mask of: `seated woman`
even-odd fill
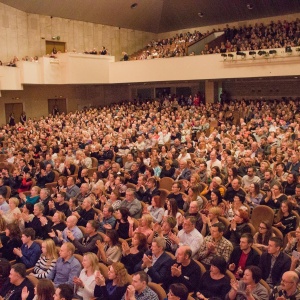
[[[52,225],[49,229],[49,231],[48,233],[53,231],[57,236],[57,230],[63,232],[66,227],[65,220],[66,218],[64,213],[59,211],[56,211],[53,216],[52,219]]]
[[[94,296],[94,291],[96,284],[95,274],[100,271],[99,270],[98,259],[95,253],[88,252],[83,255],[83,257],[82,264],[83,268],[79,276],[79,278],[75,276],[73,281],[75,286],[75,296],[78,296],[80,300],[81,299],[92,299]]]
[[[17,190],[18,193],[22,193],[26,191],[29,191],[31,187],[33,182],[31,176],[30,172],[26,172],[25,174],[24,172],[22,179],[21,184],[19,188]]]
[[[137,232],[133,234],[131,246],[130,248],[128,244],[125,240],[122,244],[122,255],[121,262],[123,263],[127,270],[129,274],[133,274],[134,272],[134,267],[141,261],[144,254],[148,249],[146,236],[142,233]]]
[[[120,260],[122,254],[119,245],[119,240],[118,242],[119,237],[117,231],[115,230],[107,230],[105,235],[104,237],[104,241],[102,244],[100,240],[96,240],[96,245],[98,249],[98,251],[97,255],[99,259],[100,262],[102,262],[107,265],[111,265],[111,264]]]
[[[277,220],[279,220],[279,222],[274,223],[274,226],[278,228],[283,234],[284,236],[291,231],[295,231],[297,224],[297,216],[292,213],[293,205],[293,204],[287,200],[286,200],[281,203],[281,207],[279,212],[278,213]]]
[[[32,299],[38,300],[49,299],[53,299],[55,292],[55,287],[52,281],[48,279],[40,279],[37,284],[37,285],[34,290],[35,297]],[[23,288],[21,296],[21,299],[24,300],[28,299],[29,295],[29,294],[28,290]]]
[[[208,210],[213,207],[218,207],[220,208],[222,213],[221,212],[222,217],[225,213],[226,211],[226,206],[222,199],[222,196],[219,190],[217,189],[213,189],[211,192],[211,200],[209,201],[208,202],[205,207],[205,210]]]
[[[130,217],[130,213],[128,209],[126,208],[120,207],[116,212],[115,214],[116,218],[115,228],[114,228],[117,232],[120,238],[124,239],[128,239],[129,237],[129,227],[130,225],[128,221],[128,217]]]
[[[140,232],[144,234],[146,236],[148,244],[151,242],[149,238],[153,231],[152,230],[152,216],[148,214],[144,214],[138,221],[138,226],[133,232],[133,226],[134,222],[133,218],[129,217],[128,216],[128,221],[130,225],[129,230],[129,236],[132,237],[135,232]]]
[[[247,192],[246,199],[247,203],[251,208],[252,209],[259,205],[263,197],[263,196],[260,192],[260,188],[259,183],[252,183],[251,185],[250,183],[248,194]]]
[[[189,206],[192,201],[197,201],[200,210],[201,209],[203,208],[203,204],[204,202],[200,195],[202,190],[202,187],[200,186],[195,186],[193,187],[188,188],[187,195],[184,195],[183,198],[185,203],[184,203],[183,207],[183,211],[186,212],[189,210]]]
[[[24,193],[20,193],[19,196],[20,199],[24,202],[29,202],[33,204],[37,203],[39,199],[40,189],[38,186],[33,186],[30,191],[30,195],[26,196]]]
[[[286,246],[284,250],[285,253],[291,256],[293,252],[293,250],[300,252],[300,225],[298,225],[297,229],[296,227],[296,232],[294,233],[291,232],[287,234],[287,239],[288,241]]]
[[[96,284],[94,292],[94,296],[98,299],[113,300],[120,300],[124,295],[129,284],[129,279],[127,271],[124,265],[119,262],[115,262],[109,268],[108,273],[108,277],[107,281],[102,274],[98,271],[95,276]]]
[[[34,207],[34,205],[33,204],[28,202],[29,203],[25,203],[25,205],[21,208],[22,212],[21,215],[15,215],[15,217],[17,220],[21,231],[23,231],[25,227],[25,222],[31,222],[34,217],[33,211]]]
[[[172,198],[170,199],[166,199],[166,206],[167,208],[164,213],[164,219],[165,221],[166,217],[173,217],[176,219],[176,223],[177,229],[179,225],[182,224],[183,217],[181,213],[179,211],[176,200]]]
[[[14,247],[15,248],[20,248],[22,245],[21,236],[21,232],[19,227],[18,224],[14,223],[9,223],[11,224],[7,224],[5,231],[5,238],[4,236],[0,242],[0,253],[2,257],[10,261],[11,260],[15,260],[16,256],[13,252]]]
[[[29,274],[32,275],[37,278],[41,279],[42,278],[47,278],[48,275],[55,266],[58,256],[57,250],[54,241],[50,239],[47,239],[42,242],[42,246],[41,247],[42,253],[39,259],[35,265],[33,271],[34,272]]]
[[[166,159],[165,162],[165,164],[162,169],[160,174],[160,178],[168,177],[173,178],[174,172],[175,174],[175,169],[172,165],[172,160]]]
[[[264,251],[266,251],[268,247],[268,243],[271,236],[272,237],[276,235],[273,233],[271,224],[267,221],[262,221],[259,226],[258,229],[258,230],[253,237],[254,242],[254,246],[255,246],[261,250]]]
[[[226,276],[227,264],[224,258],[219,256],[212,257],[210,270],[205,272],[202,276],[200,282],[199,280],[199,285],[197,295],[198,299],[206,299],[212,297],[218,297],[223,300],[231,288],[230,283],[230,279]]]
[[[225,299],[231,300],[238,299],[251,299],[268,300],[269,298],[268,291],[263,285],[259,283],[262,277],[262,273],[259,267],[255,266],[250,266],[245,269],[243,279],[239,281],[231,280],[231,289],[227,295]]]
[[[248,211],[248,208],[244,205],[245,199],[244,195],[239,193],[234,196],[232,204],[229,204],[229,208],[227,212],[227,218],[231,221],[233,218],[235,214],[240,209],[247,211]]]
[[[164,209],[161,205],[161,201],[160,196],[156,195],[157,196],[153,196],[151,201],[151,205],[148,206],[147,209],[148,212],[152,217],[154,223],[161,223],[164,213]]]
[[[240,237],[245,233],[251,233],[251,229],[249,225],[248,224],[249,220],[249,216],[248,212],[242,209],[239,209],[235,214],[233,220],[232,218],[231,223],[227,235],[226,233],[226,238],[231,242],[234,247],[238,246],[240,242]]]
[[[0,214],[6,223],[6,224],[10,224],[15,222],[16,220],[17,222],[17,216],[21,215],[21,212],[19,208],[18,209],[19,201],[17,198],[13,197],[9,199],[9,211],[4,214],[5,213],[1,210],[0,209]]]
[[[221,215],[222,211],[220,207],[211,207],[208,212],[208,214],[207,215],[207,211],[201,211],[202,215],[203,227],[201,233],[204,236],[210,235],[210,228],[213,224],[220,223],[219,218]]]
[[[274,184],[271,190],[267,190],[265,195],[260,203],[261,205],[265,205],[268,206],[277,212],[279,209],[282,201],[287,200],[287,196],[281,192],[284,190],[280,184]]]

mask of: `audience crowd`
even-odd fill
[[[299,258],[300,166],[300,112],[299,99],[261,100],[236,100],[204,104],[197,94],[186,98],[173,96],[160,100],[123,102],[99,108],[94,108],[36,119],[26,118],[0,129],[0,296],[6,299],[33,299],[35,292],[35,299],[92,299],[157,299],[160,292],[170,299],[187,299],[189,292],[199,299],[300,299],[298,284],[300,272]]]

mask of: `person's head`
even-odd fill
[[[44,205],[40,202],[39,202],[35,204],[34,207],[33,212],[36,217],[38,217],[42,215],[44,210]]]
[[[72,287],[68,284],[61,284],[56,288],[55,292],[54,297],[53,295],[54,300],[72,300],[73,298],[73,291]]]
[[[284,200],[283,202],[282,200],[281,207],[281,213],[284,214],[291,214],[293,209],[293,205],[290,201],[286,200]]]
[[[133,201],[135,197],[134,198],[134,193],[135,193],[133,189],[129,188],[126,190],[125,198],[127,202],[131,202]]]
[[[147,287],[148,283],[148,275],[144,271],[140,271],[132,275],[132,284],[134,288],[137,292],[139,294]]]
[[[283,273],[281,281],[281,289],[288,293],[289,294],[297,289],[297,286],[299,281],[299,277],[297,273],[293,271],[288,271],[284,273]]]
[[[151,205],[154,207],[160,208],[161,206],[161,200],[160,196],[156,195],[157,196],[153,196],[151,201]]]
[[[256,183],[251,183],[249,187],[249,192],[254,195],[258,195],[260,191],[260,187],[259,183],[255,182]]]
[[[231,183],[232,187],[234,190],[238,190],[240,186],[239,181],[236,177],[235,179],[233,179]]]
[[[222,204],[222,196],[219,190],[217,189],[213,189],[211,192],[211,200],[213,205],[216,206],[220,204],[221,202]]]
[[[35,230],[32,228],[25,228],[22,233],[22,235],[21,239],[24,245],[25,243],[26,245],[31,243],[35,238]]]
[[[157,183],[155,179],[155,178],[152,177],[148,179],[147,182],[147,187],[150,189],[154,189],[155,188]]]
[[[167,200],[167,208],[169,212],[170,213],[171,213],[173,217],[176,217],[176,215],[178,211],[178,206],[176,200],[173,198],[171,198]]]
[[[51,239],[47,239],[43,241],[41,246],[42,254],[48,258],[52,260],[53,259],[58,257],[57,252],[56,246],[53,240]]]
[[[76,226],[78,220],[75,216],[71,215],[73,216],[69,216],[66,221],[66,226],[67,224],[68,229],[71,229]]]
[[[128,282],[128,275],[127,270],[124,265],[120,262],[115,262],[110,266],[108,268],[108,279],[111,280],[115,280],[117,286],[121,286],[119,287],[126,285]]]
[[[248,167],[247,172],[247,174],[250,178],[254,177],[255,173],[254,167]]]
[[[36,291],[37,299],[40,300],[45,300],[52,299],[54,295],[55,291],[55,289],[54,285],[52,281],[48,279],[39,279],[39,280],[36,287]]]
[[[280,184],[274,184],[271,189],[272,191],[275,195],[279,195],[283,190],[282,185]]]
[[[166,240],[162,237],[157,237],[153,239],[151,247],[152,254],[156,256],[156,257],[158,256],[165,250],[166,246]]]
[[[189,213],[191,214],[195,214],[199,212],[199,205],[197,201],[191,201],[190,205],[189,206]]]
[[[215,240],[217,240],[221,239],[224,233],[225,229],[225,225],[223,223],[219,222],[218,223],[212,224],[211,228],[210,229],[212,238]]]
[[[86,252],[85,254],[84,252],[82,263],[83,267],[85,270],[89,270],[93,272],[93,273],[98,270],[99,270],[99,264],[98,266],[99,261],[97,255],[94,253],[90,252]]]
[[[177,222],[176,218],[172,216],[169,216],[165,218],[162,224],[162,227],[161,227],[164,232],[168,233],[173,229],[174,229],[177,224]]]
[[[30,214],[33,214],[34,209],[34,205],[32,203],[28,202],[26,202],[23,207],[22,210],[22,212]]]
[[[4,195],[2,194],[0,194],[0,205],[2,205],[6,200]]]
[[[148,247],[147,246],[147,238],[144,234],[139,232],[135,232],[132,238],[132,244],[133,246],[137,246],[137,249],[140,251],[146,251]]]
[[[83,210],[88,211],[92,208],[93,203],[93,199],[91,197],[88,197],[84,198],[84,199],[81,206]]]
[[[104,241],[108,243],[112,246],[114,246],[118,244],[118,242],[119,236],[117,231],[112,229],[109,230],[108,231],[107,229],[106,234],[104,238]]]
[[[149,214],[144,214],[139,221],[140,226],[142,226],[146,227],[151,228],[152,223],[153,221],[153,217]]]
[[[180,283],[174,283],[170,285],[168,295],[167,293],[168,298],[166,299],[171,300],[187,300],[189,295],[189,292],[187,288],[184,284]]]
[[[37,186],[33,186],[31,189],[31,196],[36,196],[40,194],[40,188]]]
[[[240,239],[240,249],[243,251],[247,251],[252,247],[253,243],[253,236],[249,233],[246,233],[242,234],[242,235]]]
[[[69,260],[67,259],[71,258],[75,251],[75,247],[72,243],[68,242],[64,243],[63,243],[60,249],[59,253],[61,258],[65,260]]]
[[[247,223],[249,220],[249,213],[246,211],[242,209],[238,209],[236,213],[235,212],[234,220],[235,220],[237,224]]]
[[[60,223],[64,222],[66,218],[64,213],[60,211],[56,211],[53,216],[52,218],[52,222],[55,223]]]
[[[261,269],[257,266],[249,266],[247,267],[246,268],[244,272],[243,279],[243,280],[246,285],[249,285],[256,284],[260,281],[262,277],[262,273]]]
[[[176,259],[177,263],[179,263],[185,266],[187,266],[190,262],[192,255],[192,251],[190,247],[188,246],[181,246],[177,249],[176,254]]]
[[[268,246],[267,250],[269,254],[273,255],[277,255],[280,251],[283,245],[283,240],[277,237],[271,237],[269,240]]]
[[[11,267],[9,278],[10,278],[10,283],[16,285],[20,285],[18,284],[22,283],[26,276],[26,267],[25,265],[21,263],[17,263],[12,266]]]
[[[5,233],[7,237],[11,238],[9,239],[16,238],[20,238],[21,236],[21,232],[18,224],[14,223],[10,223],[6,225]]]
[[[189,216],[185,218],[183,224],[183,229],[187,234],[191,232],[195,229],[196,222],[196,218],[194,217]]]
[[[172,192],[175,194],[179,194],[180,190],[181,190],[182,186],[181,182],[174,182],[172,186]]]
[[[128,216],[130,216],[130,213],[128,209],[129,208],[121,207],[116,211],[116,218],[123,221],[123,222],[127,222]]]
[[[91,235],[91,236],[95,234],[95,232],[96,234],[99,227],[99,225],[97,221],[93,220],[89,220],[86,225],[86,233],[87,235]]]
[[[225,275],[227,269],[227,265],[225,259],[223,257],[219,256],[214,256],[211,260],[210,264],[211,262],[210,272],[215,274],[220,273],[224,275]]]
[[[0,286],[2,286],[2,283],[8,278],[10,274],[11,266],[10,262],[6,259],[4,258],[0,258]]]
[[[212,219],[217,218],[222,215],[222,211],[220,207],[212,207],[209,209],[208,216],[211,219],[209,220],[214,220]]]
[[[9,199],[9,206],[12,211],[14,208],[18,207],[19,204],[19,200],[15,197],[13,197]]]

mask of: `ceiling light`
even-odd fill
[[[201,12],[199,12],[198,15],[201,19],[202,18],[204,17],[204,14]]]
[[[137,3],[133,3],[130,7],[132,8],[130,9],[134,9],[139,5]]]
[[[252,10],[254,6],[253,5],[253,4],[248,3],[247,5],[247,9]]]

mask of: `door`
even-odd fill
[[[48,99],[48,113],[50,114],[54,114],[54,111],[58,111],[59,114],[63,113],[67,113],[66,100],[66,98],[60,98],[56,99]]]
[[[20,121],[20,117],[23,111],[23,103],[5,103],[5,107],[6,123],[10,122],[9,121],[9,117],[11,114],[12,113],[14,114],[15,122],[16,123],[18,123]]]
[[[57,52],[59,51],[63,53],[65,53],[65,44],[66,44],[65,42],[51,41],[46,41],[46,54],[51,54],[53,50],[54,46],[56,48]]]

